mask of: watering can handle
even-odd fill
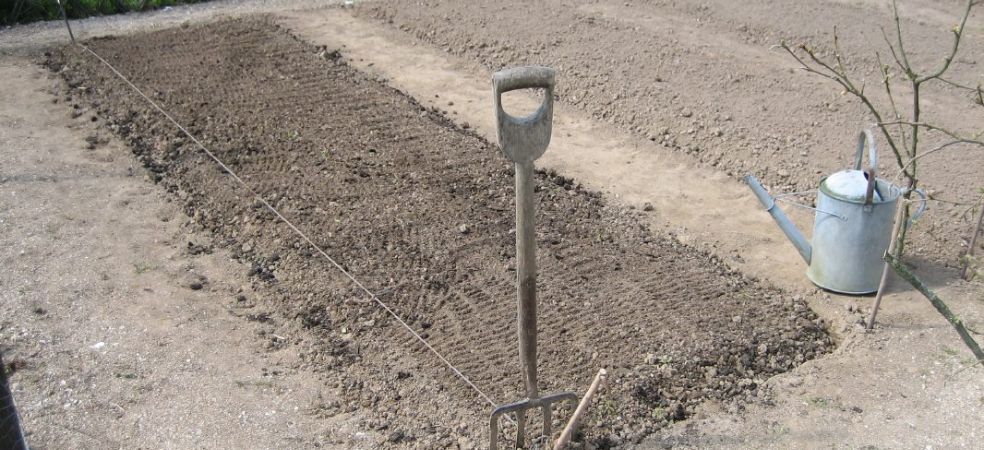
[[[866,142],[868,143],[869,155],[869,164],[865,172],[868,183],[865,198],[865,205],[871,205],[873,202],[874,191],[876,187],[876,182],[877,152],[875,139],[873,133],[868,129],[864,129],[859,135],[855,159],[855,170],[861,170],[864,146]]]
[[[539,66],[524,66],[497,71],[493,76],[493,86],[498,138],[502,152],[511,160],[520,164],[530,164],[544,153],[549,144],[552,130],[553,96],[555,81],[555,72],[552,68]],[[539,88],[546,90],[542,103],[534,113],[525,117],[514,117],[503,110],[501,98],[503,93],[515,90]]]
[[[911,215],[908,220],[910,225],[914,221],[921,217],[926,210],[927,209],[928,199],[927,193],[921,189],[914,189],[912,192],[916,194],[921,198],[919,201],[920,205],[916,212]]]

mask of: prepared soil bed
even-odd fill
[[[244,180],[391,307],[498,404],[522,398],[516,335],[512,167],[494,146],[339,60],[336,52],[304,44],[266,19],[249,19],[87,42],[162,106]],[[737,401],[758,395],[761,381],[827,351],[832,345],[819,320],[802,301],[728,269],[718,258],[646,229],[634,212],[609,204],[600,196],[557,174],[537,173],[537,205],[540,317],[540,376],[543,391],[573,390],[581,393],[599,367],[611,368],[611,381],[586,420],[586,438],[605,445],[639,439],[671,421],[684,420],[704,400]],[[484,443],[490,406],[374,303],[274,217],[156,111],[91,56],[72,46],[50,53],[46,65],[63,75],[79,114],[93,110],[127,141],[154,180],[185,205],[186,213],[242,258],[270,303],[324,338],[298,347],[311,367],[323,370],[350,402],[325,406],[316,412],[336,415],[359,408],[372,409],[381,419],[375,426],[389,430],[392,445],[444,448],[461,442]]]

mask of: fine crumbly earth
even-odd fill
[[[522,397],[515,341],[513,198],[511,169],[493,145],[452,126],[434,112],[341,63],[334,52],[304,44],[266,20],[253,18],[87,43],[183,124],[263,198],[269,201],[394,310],[498,404]],[[717,258],[646,230],[636,217],[556,174],[539,173],[537,194],[540,277],[540,370],[543,390],[582,389],[599,367],[613,369],[607,402],[592,410],[585,435],[602,446],[640,439],[665,424],[687,417],[704,399],[733,400],[758,396],[761,381],[827,351],[831,345],[819,319],[801,301],[727,269]],[[131,147],[156,181],[184,203],[185,211],[249,266],[254,281],[279,295],[281,313],[319,331],[323,339],[299,346],[305,366],[330,373],[346,401],[325,406],[324,415],[366,408],[379,415],[379,429],[393,430],[389,442],[417,447],[447,446],[462,438],[483,442],[487,413],[492,409],[376,305],[272,215],[160,115],[88,54],[71,47],[49,53],[46,64],[64,77],[79,109],[94,108]]]
[[[587,0],[438,2],[411,0],[388,0],[358,4],[356,14],[400,29],[409,37],[493,69],[530,64],[547,65],[558,69],[558,101],[692,157],[703,166],[738,178],[753,173],[777,193],[816,189],[822,177],[852,165],[857,132],[875,122],[858,101],[829,80],[799,70],[796,61],[776,46],[781,42],[806,43],[826,56],[832,52],[832,32],[837,29],[843,58],[857,85],[863,84],[884,117],[891,117],[878,72],[877,51],[886,64],[892,63],[880,29],[894,33],[890,2],[777,2],[773,0],[646,1],[602,2]],[[984,162],[984,149],[968,146],[922,158],[920,184],[935,200],[911,232],[910,254],[954,266],[965,250],[974,215],[967,212],[979,199]],[[938,66],[952,46],[951,29],[958,23],[965,2],[914,0],[899,3],[907,49],[913,66],[925,73]],[[922,119],[970,135],[983,132],[984,110],[969,93],[944,83],[927,83],[922,90]],[[960,49],[947,77],[974,87],[984,82],[979,63],[984,57],[984,28],[979,6],[967,23]],[[894,180],[898,168],[884,138],[879,135],[881,176]],[[900,111],[910,111],[909,91],[900,84],[894,88]],[[933,133],[922,133],[926,151],[942,141]]]

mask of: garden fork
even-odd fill
[[[516,199],[516,249],[518,292],[518,328],[520,360],[524,375],[527,399],[497,407],[492,413],[490,419],[490,450],[498,450],[499,416],[515,412],[517,420],[516,448],[525,448],[526,411],[540,407],[543,418],[543,435],[551,440],[551,408],[553,403],[566,400],[577,401],[576,394],[565,392],[541,396],[538,390],[537,375],[537,345],[536,250],[534,226],[534,161],[543,155],[551,139],[555,71],[551,68],[531,66],[501,70],[493,75],[494,99],[496,111],[498,138],[502,152],[514,163]],[[544,90],[544,97],[537,111],[526,117],[518,118],[510,115],[503,110],[501,98],[503,93],[514,90],[539,88]]]

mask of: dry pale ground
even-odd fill
[[[209,245],[208,238],[182,225],[186,219],[147,182],[126,149],[106,134],[107,143],[92,151],[85,140],[99,129],[84,116],[72,119],[68,105],[52,103],[52,81],[28,60],[3,55],[0,115],[0,283],[3,306],[0,337],[8,361],[20,361],[12,379],[30,439],[52,448],[180,448],[309,447],[319,440],[345,447],[379,439],[357,426],[371,410],[326,420],[310,413],[329,393],[315,375],[288,369],[294,357],[289,350],[269,351],[266,345],[279,330],[229,314],[240,290],[252,296],[241,266],[228,260],[219,247],[210,255],[190,255],[188,241]],[[562,139],[551,150],[549,164],[629,205],[655,204],[651,226],[677,231],[733,260],[733,265],[807,297],[842,340],[834,354],[812,361],[770,381],[772,399],[727,411],[709,404],[699,416],[639,445],[646,448],[667,444],[697,447],[875,447],[880,448],[975,447],[980,438],[977,425],[984,409],[983,370],[973,364],[952,331],[926,302],[897,282],[874,334],[862,334],[855,325],[871,299],[823,295],[803,283],[801,262],[766,218],[735,210],[734,203],[755,208],[741,186],[728,177],[696,168],[697,164],[609,125],[600,125],[575,108],[560,108],[555,136],[588,134],[581,146],[608,145],[599,161],[567,156]],[[491,130],[487,102],[488,73],[467,56],[452,56],[395,30],[331,10],[284,20],[308,40],[338,48],[354,65],[379,73],[397,87],[487,134]],[[952,271],[930,268],[922,272],[972,325],[982,328],[981,283],[954,282]],[[0,31],[0,50],[20,54],[35,43],[55,43],[59,30],[54,23]],[[79,28],[91,35],[154,26],[160,15],[94,20]],[[661,183],[660,174],[703,173],[699,190],[685,182]],[[645,169],[651,178],[629,178],[625,160]],[[704,193],[684,208],[665,199],[683,197]],[[189,285],[200,274],[207,279],[203,290],[192,290]],[[714,221],[685,214],[696,205]],[[719,192],[720,200],[704,202],[707,191]],[[167,23],[177,24],[189,18],[174,16]]]
[[[375,433],[357,426],[366,412],[339,415],[327,421],[313,413],[335,397],[318,376],[293,369],[297,360],[296,347],[269,346],[271,340],[295,338],[298,330],[281,328],[279,318],[263,323],[246,318],[265,309],[262,294],[253,291],[243,266],[231,261],[227,250],[211,247],[210,237],[193,228],[179,206],[165,200],[124,146],[105,132],[87,115],[71,118],[71,109],[48,91],[60,92],[60,82],[29,60],[5,57],[0,64],[4,100],[0,107],[0,258],[3,262],[0,272],[0,340],[7,364],[16,367],[11,380],[29,442],[36,448],[309,448],[316,444],[342,442],[355,446]]]

